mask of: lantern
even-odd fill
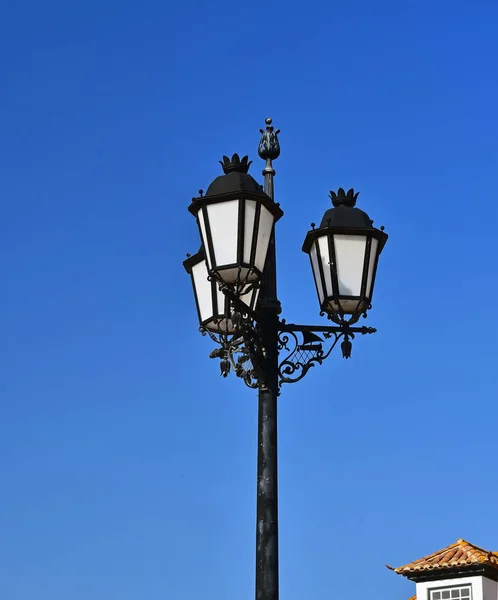
[[[237,332],[237,326],[232,321],[231,317],[232,311],[230,301],[219,288],[219,283],[209,276],[204,250],[202,248],[198,253],[184,261],[184,267],[191,277],[200,326],[210,332],[231,335]],[[254,311],[260,289],[252,287],[249,291],[242,293],[238,298]]]
[[[366,213],[355,207],[357,196],[352,188],[346,193],[341,187],[337,193],[331,192],[330,196],[335,207],[325,213],[319,229],[314,229],[308,232],[303,245],[303,251],[309,254],[321,310],[329,315],[332,320],[340,324],[356,322],[362,314],[370,308],[373,292],[378,260],[388,237],[384,232],[373,227],[372,222]]]

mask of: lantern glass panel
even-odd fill
[[[198,213],[198,220],[201,233],[202,243],[205,248],[209,248],[207,240],[207,236],[203,213],[201,209]],[[206,262],[209,270],[212,268],[211,261],[211,256],[208,250],[206,253]]]
[[[208,273],[206,263],[204,260],[196,264],[192,268],[192,274],[198,306],[201,321],[205,321],[213,316],[213,307],[212,288],[211,283],[208,279]]]
[[[255,267],[261,272],[263,272],[267,255],[269,243],[274,221],[274,217],[265,206],[261,205],[261,209],[258,230],[255,232],[257,236],[257,245],[255,259]]]
[[[373,279],[375,264],[377,259],[378,245],[378,240],[372,237],[371,242],[370,255],[369,260],[367,280],[366,293],[366,297],[370,300],[372,295]]]
[[[335,234],[334,239],[335,261],[337,273],[339,292],[339,296],[349,296],[360,297],[365,258],[366,242],[367,236]]]
[[[255,309],[259,294],[259,288],[253,288],[253,290],[239,296],[240,300],[246,304],[247,306],[253,310],[255,310]]]
[[[212,314],[216,317],[222,317],[222,321],[228,321],[230,310],[229,304],[225,296],[221,290],[220,292],[219,285],[215,282],[211,282],[212,284],[213,293],[215,304],[213,307]]]
[[[313,243],[310,253],[312,268],[320,303],[321,306],[324,300],[324,293],[320,271],[319,264],[316,247],[316,243]]]
[[[246,200],[245,203],[244,234],[244,241],[243,262],[249,265],[251,258],[252,245],[253,240],[256,210],[256,202],[253,200]]]
[[[208,216],[215,261],[217,266],[226,265],[234,265],[237,261],[237,237],[238,233],[239,203],[237,199],[228,201],[211,204],[206,207]],[[208,249],[207,240],[203,240],[205,247]]]
[[[329,249],[328,237],[329,236],[325,235],[318,238],[318,244],[320,260],[322,264],[322,268],[324,276],[325,290],[325,295],[330,296],[334,295],[332,283],[331,263],[332,261],[330,256]]]
[[[229,284],[237,284],[240,294],[240,289],[245,282],[256,281],[263,272],[274,222],[274,216],[266,207],[253,200],[239,199],[210,204],[199,211],[198,216],[200,230],[203,244],[207,251],[206,256],[209,271],[215,270],[220,279]]]

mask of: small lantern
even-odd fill
[[[236,333],[238,327],[232,321],[231,316],[232,312],[230,300],[220,291],[218,282],[209,277],[204,251],[202,247],[198,253],[184,261],[184,267],[191,277],[198,314],[200,326],[208,331],[229,335]],[[259,293],[259,288],[253,288],[249,291],[241,294],[238,298],[254,311]]]
[[[303,251],[309,254],[321,309],[334,321],[341,324],[356,322],[362,314],[370,308],[379,256],[388,238],[384,232],[373,227],[373,223],[366,213],[355,207],[357,196],[352,188],[346,193],[341,187],[337,193],[330,193],[334,207],[326,212],[319,228],[309,231],[303,245]]]
[[[274,224],[283,214],[281,210],[248,173],[250,163],[247,156],[241,159],[235,154],[230,159],[224,155],[222,164],[224,175],[217,177],[210,185],[205,195],[193,199],[188,211],[196,216],[204,249],[206,253],[206,262],[209,275],[221,282],[232,285],[236,294],[242,294],[249,283],[257,285],[261,278],[265,263],[268,247]]]

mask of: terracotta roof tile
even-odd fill
[[[462,539],[458,539],[455,543],[443,549],[412,562],[397,568],[393,568],[386,565],[389,569],[393,570],[398,574],[407,576],[420,571],[438,570],[480,564],[484,564],[498,569],[498,552],[490,552],[472,544]],[[416,600],[414,597],[409,600]]]

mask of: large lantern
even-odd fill
[[[231,302],[219,288],[219,283],[209,276],[203,248],[199,252],[183,261],[184,267],[191,277],[199,320],[201,328],[217,333],[231,335],[237,332],[237,327],[232,321],[231,317],[232,313]],[[247,286],[249,290],[245,294],[243,289],[239,299],[243,302],[254,312],[259,293],[259,288],[252,286]]]
[[[222,164],[224,175],[219,176],[212,182],[204,195],[193,199],[188,211],[196,216],[205,252],[208,272],[214,279],[232,286],[236,294],[242,294],[249,283],[256,287],[261,278],[265,263],[268,247],[274,224],[283,214],[281,210],[248,173],[250,163],[246,155],[241,159],[235,153],[231,160],[224,155]]]
[[[379,256],[389,236],[382,231],[373,227],[373,223],[366,213],[355,207],[357,195],[352,188],[346,193],[341,187],[337,193],[331,192],[330,196],[334,206],[325,213],[319,229],[314,229],[308,232],[303,245],[303,251],[309,254],[321,310],[328,314],[331,319],[339,324],[353,323],[370,308]]]

